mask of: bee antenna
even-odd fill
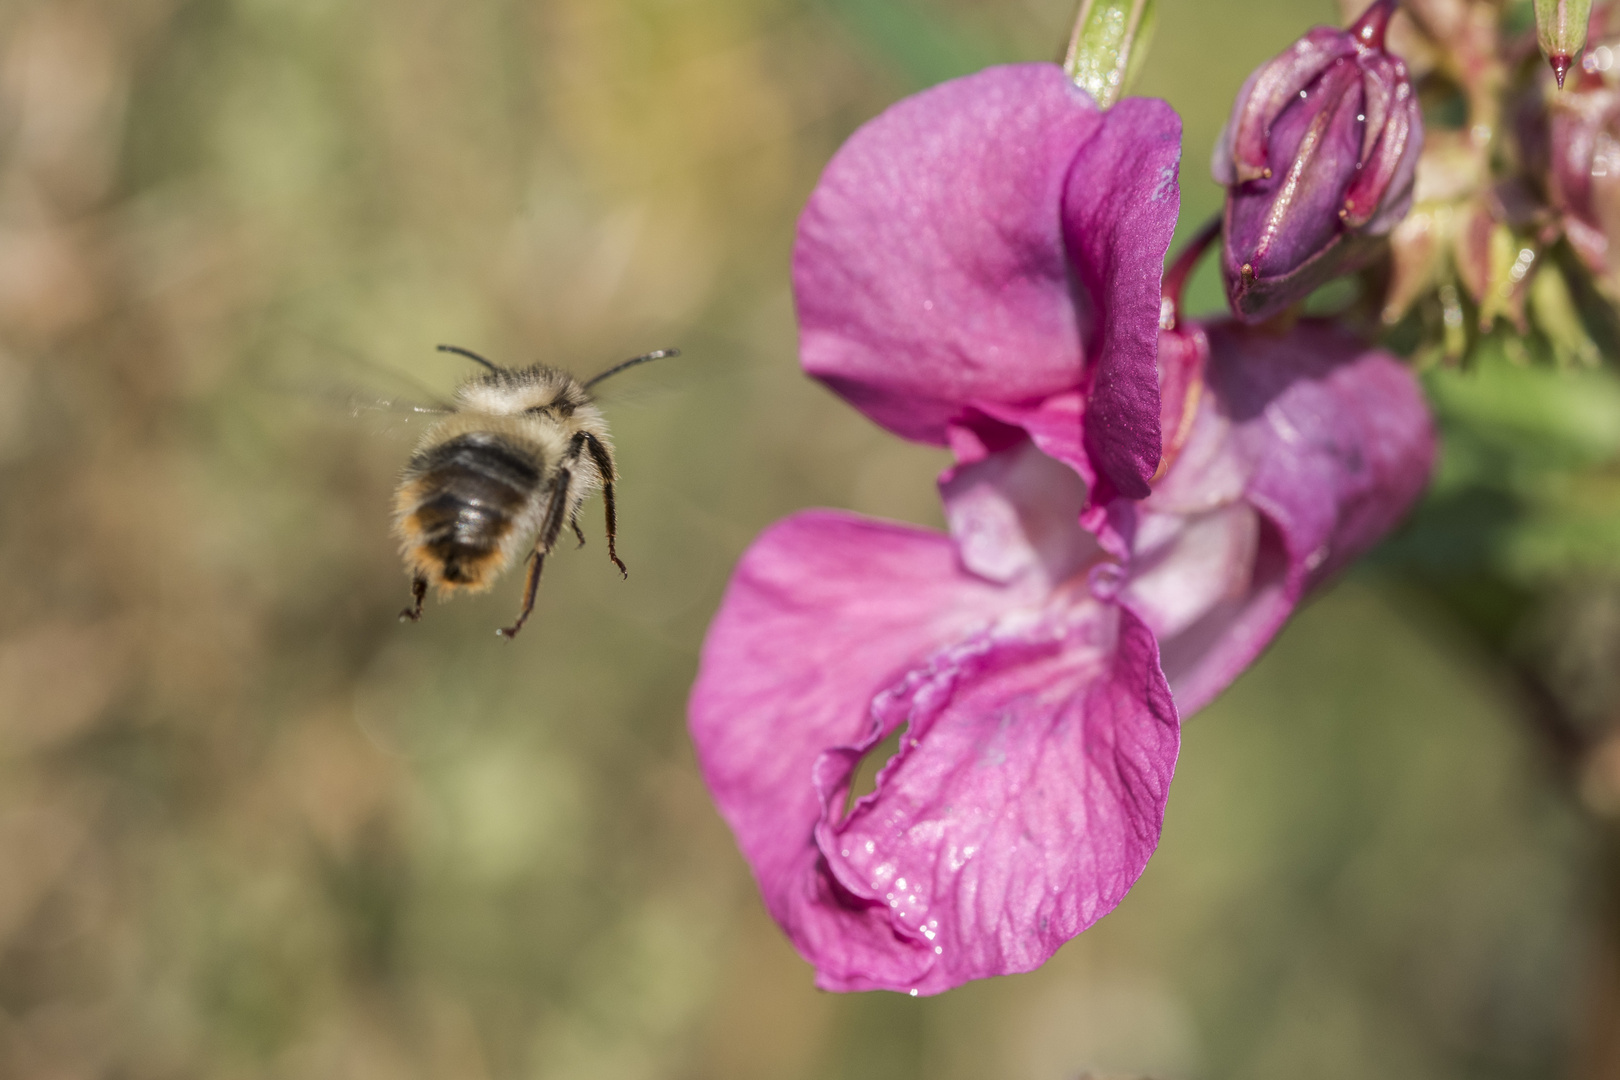
[[[474,352],[462,347],[445,344],[441,344],[436,347],[438,351],[460,355],[472,360],[497,373],[504,373],[505,369]]]
[[[682,352],[677,348],[669,348],[654,351],[626,360],[602,372],[585,382],[583,386],[587,389],[604,380],[625,370],[643,363],[658,359],[679,356]]]

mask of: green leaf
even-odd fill
[[[1578,467],[1612,461],[1620,456],[1620,381],[1610,369],[1562,370],[1549,366],[1515,364],[1505,356],[1498,337],[1484,339],[1476,352],[1476,362],[1466,369],[1438,369],[1428,374],[1428,387],[1439,411],[1449,422],[1464,424],[1487,443],[1508,446],[1527,461]]]

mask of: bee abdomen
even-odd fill
[[[409,462],[397,501],[397,518],[409,561],[442,586],[478,588],[487,583],[504,561],[503,549],[543,477],[534,460],[497,436],[475,433],[463,435],[419,453]]]

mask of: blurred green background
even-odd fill
[[[1066,0],[9,0],[0,7],[0,665],[0,1078],[76,1078],[1074,1078],[1085,1072],[1177,1078],[1508,1078],[1568,1075],[1589,1024],[1593,835],[1562,793],[1495,658],[1389,570],[1361,569],[1314,602],[1228,695],[1189,723],[1161,850],[1125,904],[1036,974],[976,984],[935,999],[825,995],[770,921],[696,774],[683,714],[701,636],[734,559],[762,525],[801,506],[830,505],[936,525],[939,453],[888,437],[798,373],[787,271],[794,217],[828,157],[853,128],[905,93],[992,62],[1056,57],[1074,10]],[[328,406],[341,388],[408,377],[445,393],[468,367],[431,349],[447,340],[513,363],[544,359],[586,374],[626,355],[676,343],[687,355],[623,378],[606,404],[619,449],[622,583],[597,540],[549,563],[535,622],[511,645],[492,634],[516,609],[519,581],[398,625],[407,587],[387,525],[391,490],[410,445]],[[1166,97],[1185,117],[1184,234],[1219,205],[1205,162],[1232,97],[1248,70],[1338,10],[1327,0],[1160,0],[1160,29],[1137,91]],[[1219,294],[1206,272],[1193,295],[1207,309]]]

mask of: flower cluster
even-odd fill
[[[831,511],[804,511],[768,529],[743,556],[706,640],[689,716],[703,774],[755,875],[768,908],[829,989],[936,993],[979,977],[1030,970],[1121,901],[1158,843],[1183,717],[1205,705],[1257,656],[1308,590],[1368,548],[1399,520],[1424,488],[1434,452],[1430,417],[1416,383],[1402,364],[1329,323],[1303,321],[1286,328],[1180,321],[1162,271],[1179,208],[1179,120],[1164,102],[1127,98],[1105,112],[1055,64],[992,68],[902,101],[858,131],[831,161],[801,219],[793,267],[804,367],[878,424],[907,439],[950,447],[957,463],[939,480],[949,534]],[[898,732],[899,744],[868,794],[852,799],[851,783],[861,760]]]
[[[1611,0],[1536,0],[1536,33],[1513,18],[1511,6],[1454,4],[1448,0],[1403,0],[1404,19],[1389,26],[1390,49],[1410,61],[1412,86],[1438,122],[1423,137],[1410,187],[1411,212],[1388,232],[1390,259],[1361,279],[1369,300],[1381,293],[1381,322],[1415,364],[1439,361],[1464,367],[1494,353],[1525,362],[1544,357],[1559,366],[1597,366],[1613,349],[1616,306],[1620,301],[1620,189],[1616,179],[1620,157],[1620,5]],[[1550,64],[1538,63],[1534,50],[1537,38]]]

